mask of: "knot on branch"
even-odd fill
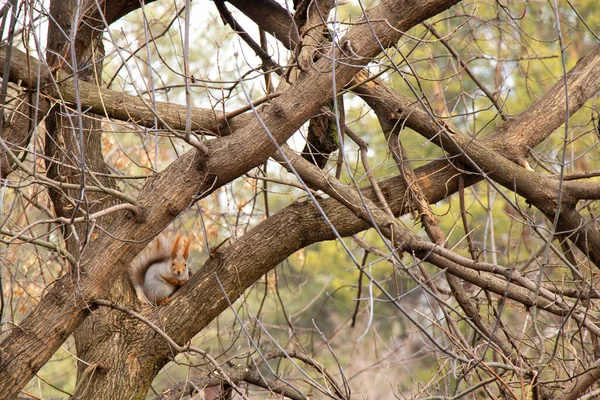
[[[143,223],[147,222],[148,214],[146,207],[144,207],[140,204],[136,204],[133,208],[129,210],[128,214],[128,218],[133,220],[138,223]]]

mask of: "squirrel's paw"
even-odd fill
[[[157,302],[156,305],[159,306],[169,303],[171,299],[170,297],[167,297]]]

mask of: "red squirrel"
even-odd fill
[[[131,279],[135,286],[141,289],[144,298],[152,304],[160,305],[169,301],[171,296],[177,288],[188,282],[190,274],[187,264],[191,242],[191,237],[186,241],[180,250],[180,246],[182,235],[178,234],[170,246],[169,244],[170,240],[166,235],[161,235],[156,238],[131,262],[130,269],[130,273]]]

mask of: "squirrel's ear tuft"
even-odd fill
[[[190,236],[189,238],[188,236],[186,243],[184,247],[183,254],[184,259],[188,259],[190,248],[190,246],[192,242],[192,237],[194,236]]]
[[[171,251],[172,258],[176,258],[178,253],[179,245],[181,237],[181,234],[178,234],[174,242],[173,243]]]
[[[153,239],[153,244],[157,254],[163,253],[162,252],[167,249],[164,249],[163,247],[163,243],[160,237],[158,236]]]

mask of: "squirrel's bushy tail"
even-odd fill
[[[130,274],[132,282],[139,287],[143,287],[144,284],[145,274],[149,266],[155,263],[171,259],[171,248],[174,240],[171,234],[165,233],[161,233],[156,237],[134,258],[130,264]]]

